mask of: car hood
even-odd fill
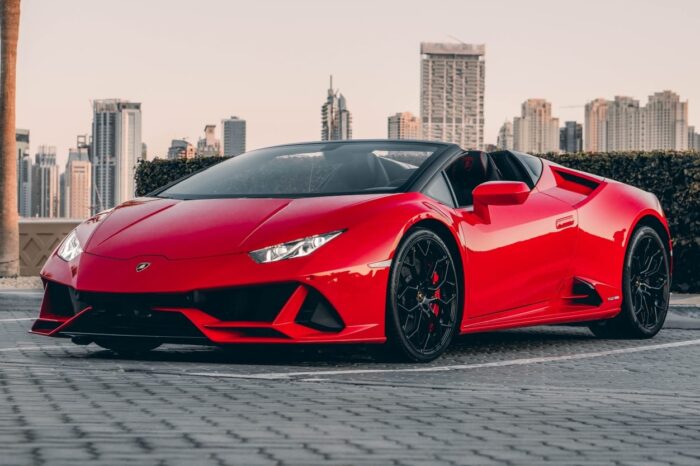
[[[290,199],[268,198],[255,198],[180,200],[160,198],[141,198],[127,202],[117,207],[96,226],[84,248],[86,253],[117,259],[128,259],[140,256],[156,255],[175,260],[246,252],[263,247],[303,237],[349,227],[347,210],[387,195],[383,194],[335,196]]]

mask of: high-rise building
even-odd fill
[[[688,150],[688,103],[680,101],[679,95],[668,90],[651,95],[644,110],[644,137],[645,143],[644,148],[648,150]]]
[[[582,125],[574,121],[567,121],[561,129],[560,127],[560,145],[559,147],[562,152],[573,153],[577,153],[583,151],[583,134]]]
[[[529,99],[522,104],[520,117],[515,117],[513,125],[514,144],[514,150],[524,152],[539,154],[559,151],[559,119],[551,116],[551,104],[543,99]]]
[[[421,43],[420,49],[421,57],[421,82],[420,105],[421,134],[423,139],[455,143],[466,149],[483,149],[485,70],[485,45],[442,43]]]
[[[496,147],[499,149],[504,150],[513,150],[514,146],[513,133],[513,123],[509,121],[505,121],[499,130]]]
[[[620,151],[639,150],[644,148],[643,128],[644,120],[643,109],[639,106],[639,101],[630,97],[622,96],[615,96],[614,100],[607,102],[606,129],[606,144],[604,150],[609,152]]]
[[[39,217],[60,217],[60,194],[59,171],[56,162],[56,150],[54,146],[45,146],[41,145],[35,155],[35,162],[32,172],[32,216]]]
[[[197,145],[197,157],[212,157],[221,155],[220,141],[215,137],[215,125],[207,124],[204,129],[204,137],[199,138]]]
[[[78,136],[76,148],[69,149],[69,154],[65,172],[65,216],[69,218],[84,219],[90,217],[92,212],[91,208],[92,192],[92,168],[89,156],[89,146],[86,140],[86,136]]]
[[[695,126],[688,126],[688,150],[696,151],[700,151],[700,133],[695,133]]]
[[[331,75],[330,80],[330,86],[327,92],[327,98],[321,109],[322,124],[321,137],[322,141],[333,140],[345,140],[352,139],[352,117],[350,112],[347,107],[347,103],[345,98],[340,92],[333,89],[333,81]]]
[[[388,117],[388,139],[419,139],[419,125],[418,118],[410,112],[401,112]]]
[[[32,193],[31,188],[32,162],[30,154],[30,131],[26,129],[18,129],[16,131],[17,162],[17,192],[18,212],[20,217],[29,217],[32,215],[31,206]]]
[[[194,146],[184,139],[173,139],[167,153],[167,158],[172,160],[181,158],[186,159],[193,159],[196,155],[196,151]]]
[[[241,154],[246,151],[246,120],[240,118],[236,116],[232,116],[228,119],[222,120],[223,157],[233,157]]]
[[[118,99],[94,100],[93,107],[92,140],[91,152],[93,192],[92,206],[94,211],[101,211],[112,207],[134,197],[135,193],[135,184],[134,177],[136,165],[142,154],[141,123],[141,104]]]
[[[631,97],[617,96],[611,101],[603,99],[597,99],[586,105],[585,147],[587,151],[669,150],[685,150],[689,145],[688,130],[688,103],[680,101],[680,96],[670,91],[663,91],[651,95],[645,106],[640,106],[639,101]]]
[[[608,101],[602,98],[598,98],[586,104],[585,109],[584,132],[585,130],[584,141],[584,150],[587,152],[602,152],[607,150],[607,126],[606,126],[608,106]]]

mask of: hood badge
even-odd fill
[[[150,262],[142,262],[137,265],[135,270],[137,271],[135,272],[141,272],[148,268],[151,264]]]

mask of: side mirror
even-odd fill
[[[485,206],[492,205],[513,205],[522,204],[527,198],[530,192],[530,188],[523,182],[507,181],[492,181],[478,185],[472,192],[474,205],[480,204]]]

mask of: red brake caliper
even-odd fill
[[[438,316],[439,312],[439,305],[436,303],[432,303],[431,308],[435,315]],[[434,271],[432,278],[432,284],[435,285],[439,282],[439,276],[436,271],[435,273]],[[441,298],[441,293],[439,288],[435,291],[434,296],[437,300]]]

